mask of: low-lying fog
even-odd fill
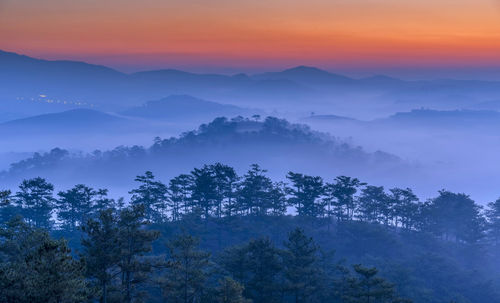
[[[375,185],[410,187],[423,199],[434,197],[439,189],[468,193],[482,205],[500,197],[500,173],[498,161],[500,150],[500,81],[433,80],[409,81],[382,76],[354,79],[305,66],[255,75],[238,74],[233,76],[196,74],[173,70],[152,71],[128,74],[97,66],[80,63],[43,61],[0,51],[0,78],[3,84],[0,88],[0,170],[6,171],[12,163],[28,158],[35,152],[44,153],[58,146],[74,155],[91,153],[95,150],[107,151],[119,146],[139,145],[149,149],[156,137],[166,138],[177,137],[221,116],[232,118],[240,115],[256,121],[269,115],[308,125],[314,130],[332,134],[338,151],[344,142],[350,146],[339,159],[316,158],[299,143],[270,148],[277,142],[255,141],[253,146],[245,145],[231,137],[220,138],[211,132],[210,144],[206,142],[183,146],[178,154],[172,153],[167,166],[159,167],[150,161],[147,166],[119,174],[119,180],[98,186],[123,186],[115,193],[124,195],[133,183],[134,173],[149,169],[165,178],[188,171],[203,161],[230,159],[241,175],[249,163],[256,162],[265,167],[273,177],[282,179],[288,170],[320,175],[330,182],[338,174],[349,174]],[[42,171],[32,170],[23,174],[3,173],[3,187],[11,187],[22,178],[44,173],[51,182],[50,170]],[[74,179],[68,174],[64,181],[55,185],[59,188],[70,186],[86,178]],[[381,155],[389,162],[365,163],[356,159],[377,159]],[[180,163],[181,155],[188,152],[192,156],[188,162]],[[318,155],[329,154],[316,145]],[[235,145],[246,150],[231,149]],[[355,150],[358,145],[362,152]],[[357,155],[350,158],[349,153]]]
[[[359,146],[368,152],[382,151],[398,156],[406,165],[396,169],[392,168],[385,171],[379,168],[375,171],[355,175],[372,184],[393,187],[411,187],[423,199],[432,197],[441,189],[468,193],[481,204],[494,200],[500,196],[500,174],[497,163],[500,152],[500,136],[496,134],[494,128],[489,132],[469,128],[434,125],[426,125],[425,121],[418,124],[406,125],[393,120],[389,122],[349,120],[337,117],[321,117],[317,112],[315,116],[302,118],[298,115],[280,115],[292,122],[309,124],[312,129],[331,134],[354,146]],[[89,153],[97,149],[104,151],[123,145],[128,146],[139,145],[147,147],[151,146],[155,137],[168,138],[172,136],[178,136],[184,132],[196,129],[200,124],[211,122],[211,117],[174,124],[165,123],[150,130],[86,134],[82,133],[53,135],[49,134],[27,135],[14,138],[10,137],[1,139],[0,167],[4,170],[8,168],[9,164],[26,158],[36,151],[40,152],[47,151],[54,147],[59,147],[74,153]],[[256,156],[255,161],[248,158],[241,159],[242,167],[238,167],[239,173],[243,175],[245,166],[252,162],[261,162],[273,177],[282,179],[288,170],[301,170],[305,173],[322,175],[329,182],[336,174],[351,172],[333,167],[322,167],[322,162],[329,162],[322,159],[310,159],[306,169],[296,161],[264,161]],[[161,176],[170,177],[193,168],[188,164],[179,168],[152,168],[153,171]],[[125,177],[130,181],[111,192],[117,195],[126,195],[127,189],[131,187],[134,174]],[[67,180],[68,184],[56,184],[58,188],[72,186],[76,181]],[[234,159],[234,155],[219,154],[217,160],[228,158]],[[205,153],[204,147],[199,146],[199,154]],[[157,170],[171,170],[166,174]],[[286,150],[282,155],[283,159],[287,158]],[[367,166],[365,170],[374,170]]]

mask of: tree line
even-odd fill
[[[227,248],[221,253],[215,256],[200,249],[198,239],[186,233],[177,234],[165,243],[167,253],[162,255],[152,255],[152,245],[159,237],[158,231],[147,228],[151,223],[147,220],[144,205],[136,204],[118,210],[114,208],[103,210],[80,225],[82,250],[74,257],[65,239],[53,239],[46,229],[34,227],[20,217],[14,217],[0,227],[0,302],[52,302],[56,303],[71,302],[177,302],[182,303],[205,302],[210,303],[297,302],[412,302],[399,297],[393,284],[378,275],[378,269],[357,264],[350,267],[341,262],[336,261],[299,228],[292,230],[281,247],[277,247],[267,238],[255,239],[241,245]]]
[[[96,189],[80,184],[54,195],[54,186],[46,180],[39,177],[22,181],[17,192],[0,191],[0,215],[3,222],[19,213],[30,226],[48,229],[75,230],[90,218],[95,217],[100,211],[110,208],[122,209],[127,205],[143,205],[145,218],[152,223],[176,222],[187,217],[200,219],[227,218],[246,216],[279,216],[292,215],[319,220],[328,225],[345,221],[359,221],[382,225],[400,230],[430,233],[445,240],[473,244],[481,241],[497,245],[500,238],[500,199],[490,203],[484,208],[477,204],[466,194],[441,190],[435,198],[421,201],[410,188],[392,188],[388,190],[381,186],[368,185],[356,178],[340,176],[329,182],[320,177],[291,172],[286,175],[287,182],[274,182],[259,165],[255,164],[242,176],[238,175],[234,168],[220,163],[216,163],[193,169],[190,173],[174,177],[166,184],[155,178],[151,171],[136,177],[138,186],[130,191],[130,202],[126,203],[123,198],[111,200],[106,189]]]

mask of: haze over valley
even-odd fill
[[[359,147],[366,153],[385,153],[398,160],[399,165],[374,169],[370,166],[351,168],[333,155],[311,157],[306,150],[280,150],[280,162],[269,161],[268,169],[280,174],[292,168],[329,178],[341,174],[356,175],[381,185],[413,186],[419,194],[429,198],[441,188],[464,191],[485,204],[497,196],[495,185],[499,180],[495,163],[500,150],[498,101],[500,97],[500,82],[480,80],[459,80],[445,79],[407,80],[380,75],[362,78],[352,78],[313,67],[302,66],[256,74],[199,74],[174,70],[157,70],[127,74],[102,66],[70,61],[47,61],[9,52],[0,52],[0,78],[4,84],[0,91],[0,142],[2,147],[0,165],[5,172],[13,162],[21,160],[34,152],[46,153],[55,148],[65,149],[71,154],[89,154],[96,150],[106,151],[121,146],[151,146],[155,137],[167,138],[179,136],[221,116],[230,120],[240,116],[257,122],[271,116],[310,126],[312,130],[323,132],[354,149]],[[266,158],[257,154],[240,158],[240,169]],[[170,166],[165,174],[170,176],[194,164],[188,162],[184,165]],[[113,184],[127,187],[135,172],[124,172],[122,181]],[[222,151],[212,157],[203,157],[208,162],[219,161],[227,155]],[[76,180],[66,179],[67,187],[86,176],[75,176]],[[228,139],[225,143],[230,151],[237,143]],[[255,146],[266,149],[267,142],[256,142]],[[291,159],[287,158],[291,152],[296,153]]]

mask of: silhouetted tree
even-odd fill
[[[0,302],[51,302],[55,303],[70,302],[86,302],[90,291],[84,278],[85,262],[74,260],[65,240],[53,240],[46,231],[30,227],[18,217],[7,223],[6,227],[0,229]]]
[[[19,191],[15,195],[17,204],[22,208],[22,214],[29,224],[35,227],[40,228],[51,229],[53,225],[52,212],[54,208],[54,201],[53,194],[54,186],[46,181],[45,179],[39,177],[31,179],[23,180],[19,187]]]
[[[161,222],[164,220],[165,212],[167,205],[167,186],[161,182],[156,180],[152,172],[146,170],[145,175],[137,176],[135,180],[140,183],[139,187],[128,192],[132,194],[131,201],[133,205],[141,204],[144,205],[145,218],[153,222]]]
[[[231,216],[233,212],[230,210],[233,209],[234,211],[235,192],[237,188],[237,183],[239,178],[235,170],[231,167],[220,163],[217,163],[208,167],[212,171],[215,183],[216,199],[216,215],[219,219],[225,211],[226,215]],[[223,208],[225,205],[225,209]]]
[[[121,276],[121,289],[124,302],[129,303],[135,298],[139,298],[145,295],[144,292],[139,291],[137,287],[149,280],[149,275],[153,269],[153,260],[144,256],[152,250],[152,242],[156,240],[159,236],[159,232],[144,229],[149,224],[145,216],[145,208],[143,204],[137,204],[120,211],[118,222],[118,246],[120,251],[118,267],[120,268]]]
[[[372,186],[368,186],[363,189],[359,199],[357,210],[359,214],[359,218],[363,221],[374,223],[383,222],[387,224],[391,218],[391,201],[385,192],[383,187]]]
[[[348,297],[348,302],[370,303],[375,302],[397,302],[398,298],[395,292],[394,286],[382,278],[377,276],[378,272],[377,268],[369,268],[358,264],[353,266],[354,270],[359,277],[354,283],[351,283],[351,289]]]
[[[167,259],[168,263],[166,273],[161,281],[163,285],[163,292],[165,299],[169,302],[180,302],[178,303],[198,302],[201,300],[207,279],[208,269],[210,264],[209,260],[210,254],[199,250],[198,248],[199,240],[187,234],[183,234],[172,239],[167,243],[168,255]]]
[[[82,184],[78,184],[71,189],[59,192],[57,196],[61,197],[56,201],[58,218],[62,220],[62,225],[70,230],[74,230],[84,222],[92,215],[94,207],[94,200],[98,193],[93,189]]]
[[[20,214],[20,210],[14,205],[13,197],[10,195],[12,194],[10,190],[0,190],[0,225],[3,225],[17,214]]]
[[[274,247],[274,246],[269,239],[259,239],[248,242],[246,250],[246,266],[247,276],[250,278],[244,283],[245,289],[244,295],[257,303],[270,302],[277,302],[281,296],[282,288],[280,276],[283,268],[281,254],[280,250]]]
[[[292,187],[289,187],[288,191],[291,196],[289,199],[289,204],[294,206],[300,216],[319,217],[324,214],[325,201],[319,198],[323,195],[324,191],[323,181],[321,177],[317,177],[309,176],[298,173],[289,172],[287,177],[292,183]]]
[[[306,236],[302,230],[298,228],[288,234],[288,240],[284,243],[285,249],[283,256],[284,273],[286,281],[284,286],[288,294],[293,298],[293,302],[313,302],[318,300],[320,295],[320,270],[318,264],[318,247],[312,238]]]
[[[287,210],[288,202],[286,196],[286,186],[284,182],[274,182],[272,189],[269,193],[270,205],[270,214],[274,216],[280,216],[285,214]]]
[[[336,178],[334,184],[328,184],[326,192],[327,194],[327,200],[331,207],[331,211],[335,216],[339,220],[353,220],[355,210],[357,206],[356,203],[356,199],[355,195],[361,187],[367,184],[362,182],[357,179],[345,176],[340,176]]]
[[[191,192],[193,180],[192,175],[182,174],[170,180],[168,187],[168,193],[169,197],[168,201],[173,221],[178,221],[181,217],[181,213],[188,214],[191,210]]]
[[[191,173],[193,178],[191,198],[193,202],[193,206],[200,209],[203,213],[205,219],[209,218],[213,213],[214,208],[218,205],[220,198],[219,193],[217,190],[217,185],[213,170],[209,165],[205,165],[201,168],[195,168]]]
[[[121,200],[115,201],[115,200],[108,197],[108,190],[106,189],[98,189],[96,193],[96,196],[94,202],[92,213],[93,216],[97,216],[99,215],[101,211],[113,208],[119,209],[122,208],[123,201]]]
[[[437,235],[449,240],[464,241],[470,243],[475,243],[483,236],[484,226],[484,220],[480,214],[480,207],[467,195],[454,193],[443,190],[439,192],[439,196],[431,200],[426,206],[424,211],[426,218],[426,228]]]
[[[272,206],[273,183],[271,179],[264,174],[268,171],[260,168],[258,164],[252,164],[250,169],[243,177],[238,194],[238,204],[241,213],[246,213],[252,215],[266,215]]]
[[[82,225],[81,229],[84,234],[82,239],[83,253],[83,257],[87,266],[87,271],[86,275],[91,279],[99,290],[98,295],[100,303],[108,303],[108,293],[113,281],[120,273],[118,265],[121,253],[119,244],[117,219],[113,209],[101,210],[97,217],[90,219]]]
[[[219,280],[217,289],[216,290],[216,294],[215,303],[251,303],[252,301],[244,297],[243,294],[244,287],[239,283],[229,277],[225,277]]]
[[[496,201],[488,203],[488,208],[486,212],[486,214],[488,222],[488,236],[492,243],[496,246],[500,243],[500,199],[497,199]]]
[[[403,189],[399,188],[390,189],[390,193],[389,198],[391,201],[394,224],[396,227],[400,226],[405,229],[409,230],[415,228],[417,224],[420,206],[418,197],[416,196],[410,188]]]

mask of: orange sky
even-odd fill
[[[144,0],[140,1],[122,0],[0,0],[0,49],[46,58],[75,58],[108,61],[113,65],[121,64],[151,65],[155,62],[190,65],[203,64],[234,66],[252,66],[310,64],[332,66],[397,65],[460,66],[500,66],[500,0],[249,0]]]

